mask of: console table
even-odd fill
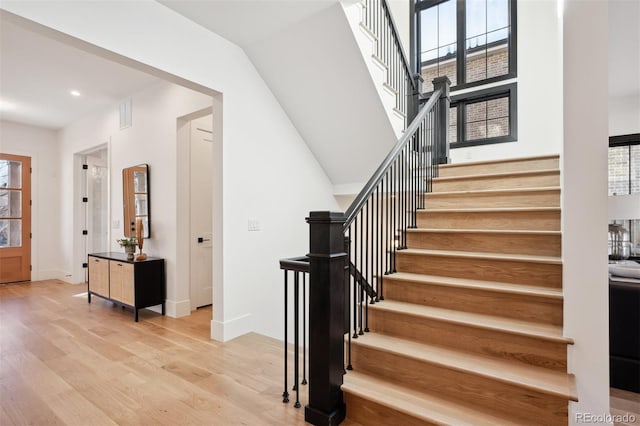
[[[114,252],[106,252],[104,253],[93,253],[88,255],[89,278],[88,283],[88,303],[91,303],[91,296],[95,295],[107,300],[133,308],[134,312],[134,320],[138,322],[138,310],[152,306],[161,305],[162,309],[162,315],[165,315],[165,259],[149,257],[141,261],[127,260],[126,253]]]

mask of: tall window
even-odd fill
[[[608,181],[609,195],[617,195],[640,194],[640,134],[617,137],[611,137],[608,155]]]
[[[464,146],[511,141],[516,140],[516,92],[517,88],[513,80],[516,76],[516,0],[416,0],[417,59],[423,80],[423,92],[428,94],[433,91],[432,80],[436,77],[445,75],[451,80],[452,92],[452,112],[450,134],[451,148]],[[464,95],[456,95],[456,91],[466,89]]]

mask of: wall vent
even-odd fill
[[[131,98],[130,98],[123,101],[119,104],[120,130],[128,128],[132,126],[132,102]]]

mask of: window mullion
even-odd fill
[[[457,104],[457,141],[462,142],[466,141],[465,137],[466,135],[466,122],[465,118],[466,110],[466,105],[463,101]]]
[[[456,85],[461,85],[466,83],[466,54],[465,50],[466,28],[466,21],[465,17],[466,11],[465,0],[457,0],[457,14],[456,18],[457,34],[457,53],[456,57],[457,63],[457,81]]]

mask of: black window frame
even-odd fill
[[[503,85],[494,87],[457,95],[453,94],[451,97],[451,107],[457,107],[457,142],[450,142],[450,149],[509,142],[513,142],[517,140],[517,83],[510,83]],[[465,138],[466,128],[466,105],[500,98],[507,97],[509,100],[509,135],[501,136],[479,139],[468,140]]]
[[[640,145],[640,133],[634,133],[636,134],[631,134],[612,136],[609,137],[609,148],[618,147],[629,147],[629,154],[628,186],[628,194],[620,194],[608,195],[611,196],[626,195],[639,194],[636,192],[632,192],[632,183],[635,179],[632,179],[631,170],[631,147],[634,146]]]
[[[509,70],[507,74],[493,77],[468,83],[466,81],[466,6],[466,0],[454,0],[456,3],[456,28],[457,32],[456,61],[456,85],[451,87],[452,91],[460,90],[494,83],[515,78],[517,77],[517,0],[507,0],[509,9],[509,33],[508,42]],[[415,36],[413,40],[415,47],[415,61],[417,72],[420,76],[422,71],[421,50],[420,42],[421,38],[421,27],[420,12],[450,0],[416,0],[414,5],[413,18],[412,22],[415,29]],[[425,94],[427,97],[431,92]]]
[[[509,70],[506,74],[472,82],[466,84],[466,2],[475,0],[454,0],[456,4],[456,85],[451,87],[451,107],[457,107],[457,141],[449,143],[451,149],[485,145],[517,141],[517,80],[517,50],[517,0],[508,0],[509,32],[508,42]],[[506,96],[509,100],[509,134],[504,136],[469,140],[465,140],[466,124],[466,104],[487,101]],[[420,39],[420,15],[421,11],[438,5],[449,0],[414,0],[412,4],[412,61],[418,75],[422,75],[422,69]],[[426,101],[434,91],[421,94],[421,101]],[[456,93],[465,89],[463,93]],[[490,86],[485,89],[481,86]]]

